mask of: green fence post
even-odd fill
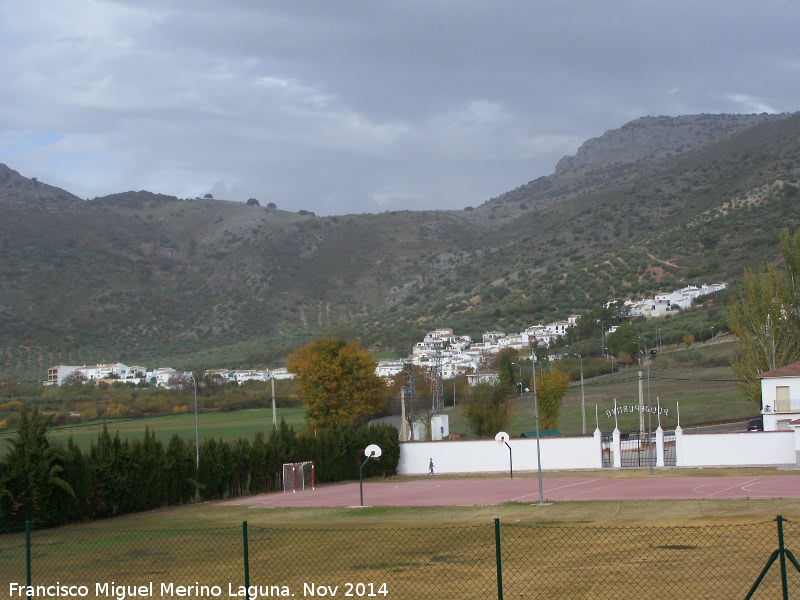
[[[778,515],[776,520],[778,524],[779,550],[781,573],[783,600],[788,600],[788,590],[786,568],[786,553],[784,544],[783,527],[782,528],[783,519],[781,515]]]
[[[29,591],[31,584],[31,547],[30,543],[31,523],[30,521],[26,521],[26,582]],[[27,593],[27,599],[30,600],[31,596]]]
[[[243,541],[244,570],[245,587],[246,589],[246,600],[249,600],[249,564],[248,545],[247,524],[244,520],[242,525]]]
[[[500,525],[499,518],[495,518],[494,522],[495,524],[495,534],[496,554],[497,576],[498,596],[498,600],[503,600],[502,579],[501,547],[500,546]]]

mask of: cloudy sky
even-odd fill
[[[253,197],[288,210],[308,209],[321,215],[472,206],[550,172],[561,155],[574,154],[582,142],[641,116],[707,113],[793,112],[800,108],[800,1],[635,0],[460,0],[288,0],[0,0],[0,163],[86,198],[139,189],[185,197],[207,194],[242,202]]]

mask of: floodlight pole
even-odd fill
[[[361,465],[359,469],[360,491],[360,506],[363,507],[363,477],[362,472],[363,468],[371,458],[373,458],[375,453],[373,450],[366,459]]]
[[[199,430],[198,419],[197,396],[197,389],[195,377],[194,377],[193,372],[190,376],[192,380],[194,388],[194,409],[195,415],[196,437],[196,465],[199,469]]]
[[[653,477],[653,465],[654,459],[652,445],[653,447],[652,438],[652,416],[650,390],[650,370],[649,365],[651,357],[647,356],[647,387],[648,409],[648,428],[649,458],[649,475]],[[645,346],[646,348],[646,341]]]
[[[584,376],[582,364],[582,355],[579,355],[580,363],[580,369],[581,397],[581,403],[582,425],[582,434],[585,435],[586,433],[586,422],[585,407],[584,384]]]
[[[543,499],[543,491],[541,467],[540,436],[539,427],[539,421],[538,402],[535,373],[535,367],[536,357],[534,349],[532,347],[531,354],[533,377],[534,407],[535,413],[536,434],[537,446],[537,468],[539,492],[539,505],[544,504]]]

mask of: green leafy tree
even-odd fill
[[[79,372],[75,371],[66,376],[63,381],[61,386],[62,390],[82,390],[87,382],[87,377]]]
[[[570,378],[566,372],[559,369],[550,369],[536,373],[536,384],[540,425],[540,429],[557,429],[562,402],[569,386]]]
[[[728,327],[739,339],[737,350],[730,363],[738,381],[738,387],[746,397],[756,402],[761,402],[760,374],[800,360],[800,230],[792,237],[786,229],[781,235],[781,250],[784,262],[782,267],[764,266],[755,271],[748,270],[744,273],[742,291],[728,304]]]
[[[375,361],[372,355],[356,344],[340,339],[324,338],[304,346],[287,358],[287,369],[294,374],[294,381],[304,398],[304,404],[307,410],[309,426],[313,428],[322,428],[346,423],[359,424],[378,412],[384,404],[383,381],[375,375]]]
[[[637,337],[634,327],[630,324],[623,324],[618,327],[616,331],[608,336],[606,340],[607,347],[614,356],[621,356],[624,352],[630,356],[634,356],[638,354]]]
[[[514,368],[514,361],[517,357],[516,351],[512,349],[504,349],[499,354],[499,378],[500,384],[505,390],[509,394],[513,391],[517,383]]]
[[[507,428],[511,418],[511,408],[509,390],[499,382],[482,382],[473,387],[467,403],[463,405],[463,412],[467,419],[473,435],[480,438],[487,437],[492,437],[498,432]]]

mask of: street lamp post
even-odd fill
[[[647,395],[648,407],[647,411],[648,415],[648,451],[649,475],[653,477],[653,471],[652,434],[652,415],[651,408],[650,385],[650,372],[649,365],[650,361],[647,352],[647,340],[640,338],[644,343],[644,350],[643,354],[646,362],[647,376]]]
[[[519,381],[517,385],[519,390],[519,396],[523,395],[522,394],[522,386],[523,388],[522,379],[522,365],[517,363],[510,363],[519,367],[520,376],[519,377]]]
[[[600,320],[598,320],[601,326],[601,354],[604,359],[605,339],[605,335],[604,322]]]
[[[607,354],[607,356],[609,356],[611,360],[611,372],[613,375],[614,371],[614,357],[613,355],[608,348],[604,348]]]
[[[539,503],[540,505],[544,504],[543,497],[543,491],[541,467],[540,433],[539,430],[539,417],[535,370],[536,355],[532,348],[531,354],[533,377],[534,406],[536,430],[537,450],[537,467],[539,491]]]

